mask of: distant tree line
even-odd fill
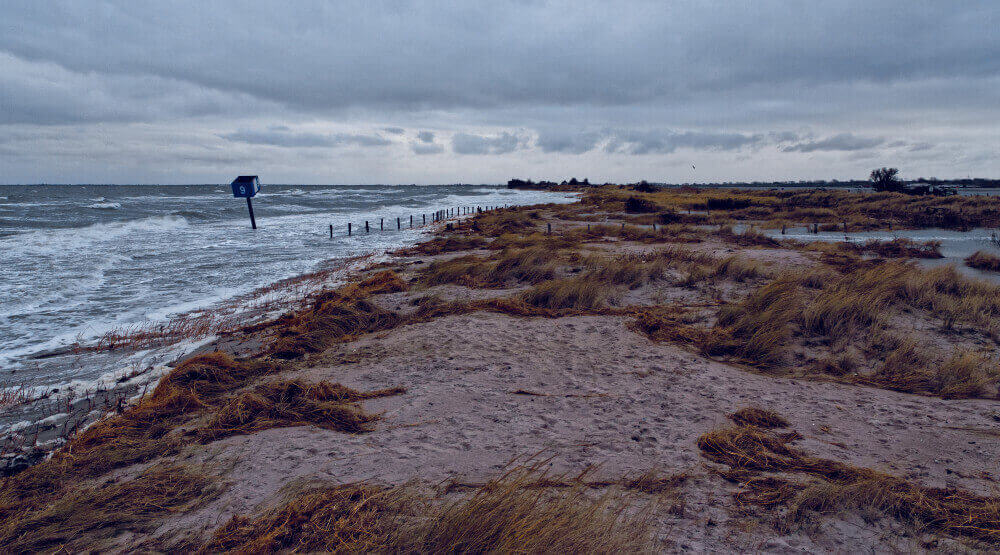
[[[776,181],[732,181],[696,183],[692,182],[674,183],[642,181],[622,184],[613,183],[591,184],[588,179],[579,180],[575,178],[558,182],[544,180],[536,182],[532,180],[512,179],[507,182],[508,188],[517,189],[541,189],[545,190],[564,189],[604,185],[630,189],[642,192],[651,192],[663,187],[724,187],[747,188],[755,187],[764,188],[791,187],[814,188],[832,187],[843,188],[874,188],[872,176],[866,180],[859,179],[851,180],[798,180]],[[949,185],[957,187],[1000,188],[1000,179],[980,178],[941,179],[934,177],[921,177],[911,180],[899,180],[897,171],[894,187],[918,184],[939,185]],[[887,171],[895,168],[880,168]]]
[[[507,187],[511,189],[549,189],[589,187],[592,186],[587,177],[580,181],[574,177],[569,180],[565,180],[559,183],[551,181],[544,181],[535,182],[530,179],[525,180],[517,179],[508,180]],[[607,183],[604,185],[611,185]]]

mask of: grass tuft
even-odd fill
[[[236,517],[218,530],[203,551],[271,553],[282,551],[323,552],[469,553],[597,553],[652,551],[651,527],[645,512],[634,513],[630,500],[611,491],[599,496],[588,495],[589,485],[581,480],[567,481],[552,478],[535,466],[517,466],[503,475],[475,488],[472,493],[443,504],[433,503],[409,487],[383,488],[361,484],[330,487],[314,486],[291,495],[282,505],[255,518]],[[655,494],[673,486],[675,482],[643,477],[632,482],[630,488]]]
[[[811,514],[831,514],[843,511],[855,511],[868,518],[889,517],[935,532],[982,541],[994,546],[1000,545],[1000,498],[982,496],[951,488],[945,489],[922,487],[893,476],[831,460],[812,457],[788,445],[791,437],[782,437],[755,427],[738,427],[714,430],[701,436],[697,443],[703,455],[711,461],[729,466],[732,472],[774,472],[806,474],[814,481],[807,485],[771,477],[742,480],[748,486],[736,495],[737,499],[769,506],[788,504],[787,521],[799,522]]]
[[[93,549],[102,542],[126,531],[138,533],[154,530],[159,518],[171,513],[186,510],[213,493],[209,489],[210,479],[187,467],[160,465],[143,471],[138,477],[123,481],[112,481],[102,484],[80,484],[45,505],[20,512],[15,519],[7,519],[0,528],[0,543],[5,553],[27,553],[49,551],[73,551],[85,548]]]
[[[738,425],[747,426],[756,426],[762,428],[784,428],[789,426],[789,422],[784,418],[775,412],[770,410],[758,407],[745,407],[728,416],[732,421]]]
[[[614,287],[601,280],[589,275],[579,276],[548,281],[536,286],[522,294],[521,299],[529,305],[540,308],[555,309],[597,309],[605,306],[614,295]]]
[[[1000,256],[984,251],[978,251],[965,259],[965,263],[970,267],[982,270],[996,272],[1000,272]]]
[[[250,391],[239,394],[214,412],[205,427],[198,433],[204,443],[235,435],[255,433],[269,428],[310,425],[346,433],[360,433],[370,431],[369,424],[380,417],[365,412],[355,402],[362,399],[401,394],[406,391],[402,387],[367,393],[358,392],[339,384],[324,382],[310,385],[297,380],[260,384]]]

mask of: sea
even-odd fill
[[[252,231],[245,199],[233,197],[230,185],[0,185],[0,387],[29,387],[39,392],[89,388],[103,376],[114,376],[120,358],[83,357],[79,353],[40,358],[38,354],[57,353],[73,345],[88,345],[109,331],[167,321],[175,315],[213,306],[286,278],[316,270],[329,261],[394,250],[418,242],[429,234],[433,211],[574,201],[575,194],[516,190],[487,185],[379,186],[345,185],[265,185],[252,202],[258,228]]]

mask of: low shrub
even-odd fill
[[[654,202],[650,200],[637,197],[630,197],[624,202],[625,213],[654,213],[659,211],[660,207]]]

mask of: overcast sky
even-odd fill
[[[665,1],[359,2],[82,1],[50,2],[3,0],[0,9],[0,183],[225,183],[239,173],[258,173],[264,183],[484,183],[529,178],[688,182],[866,177],[874,166],[899,166],[904,177],[1000,176],[1000,3],[996,0]]]

